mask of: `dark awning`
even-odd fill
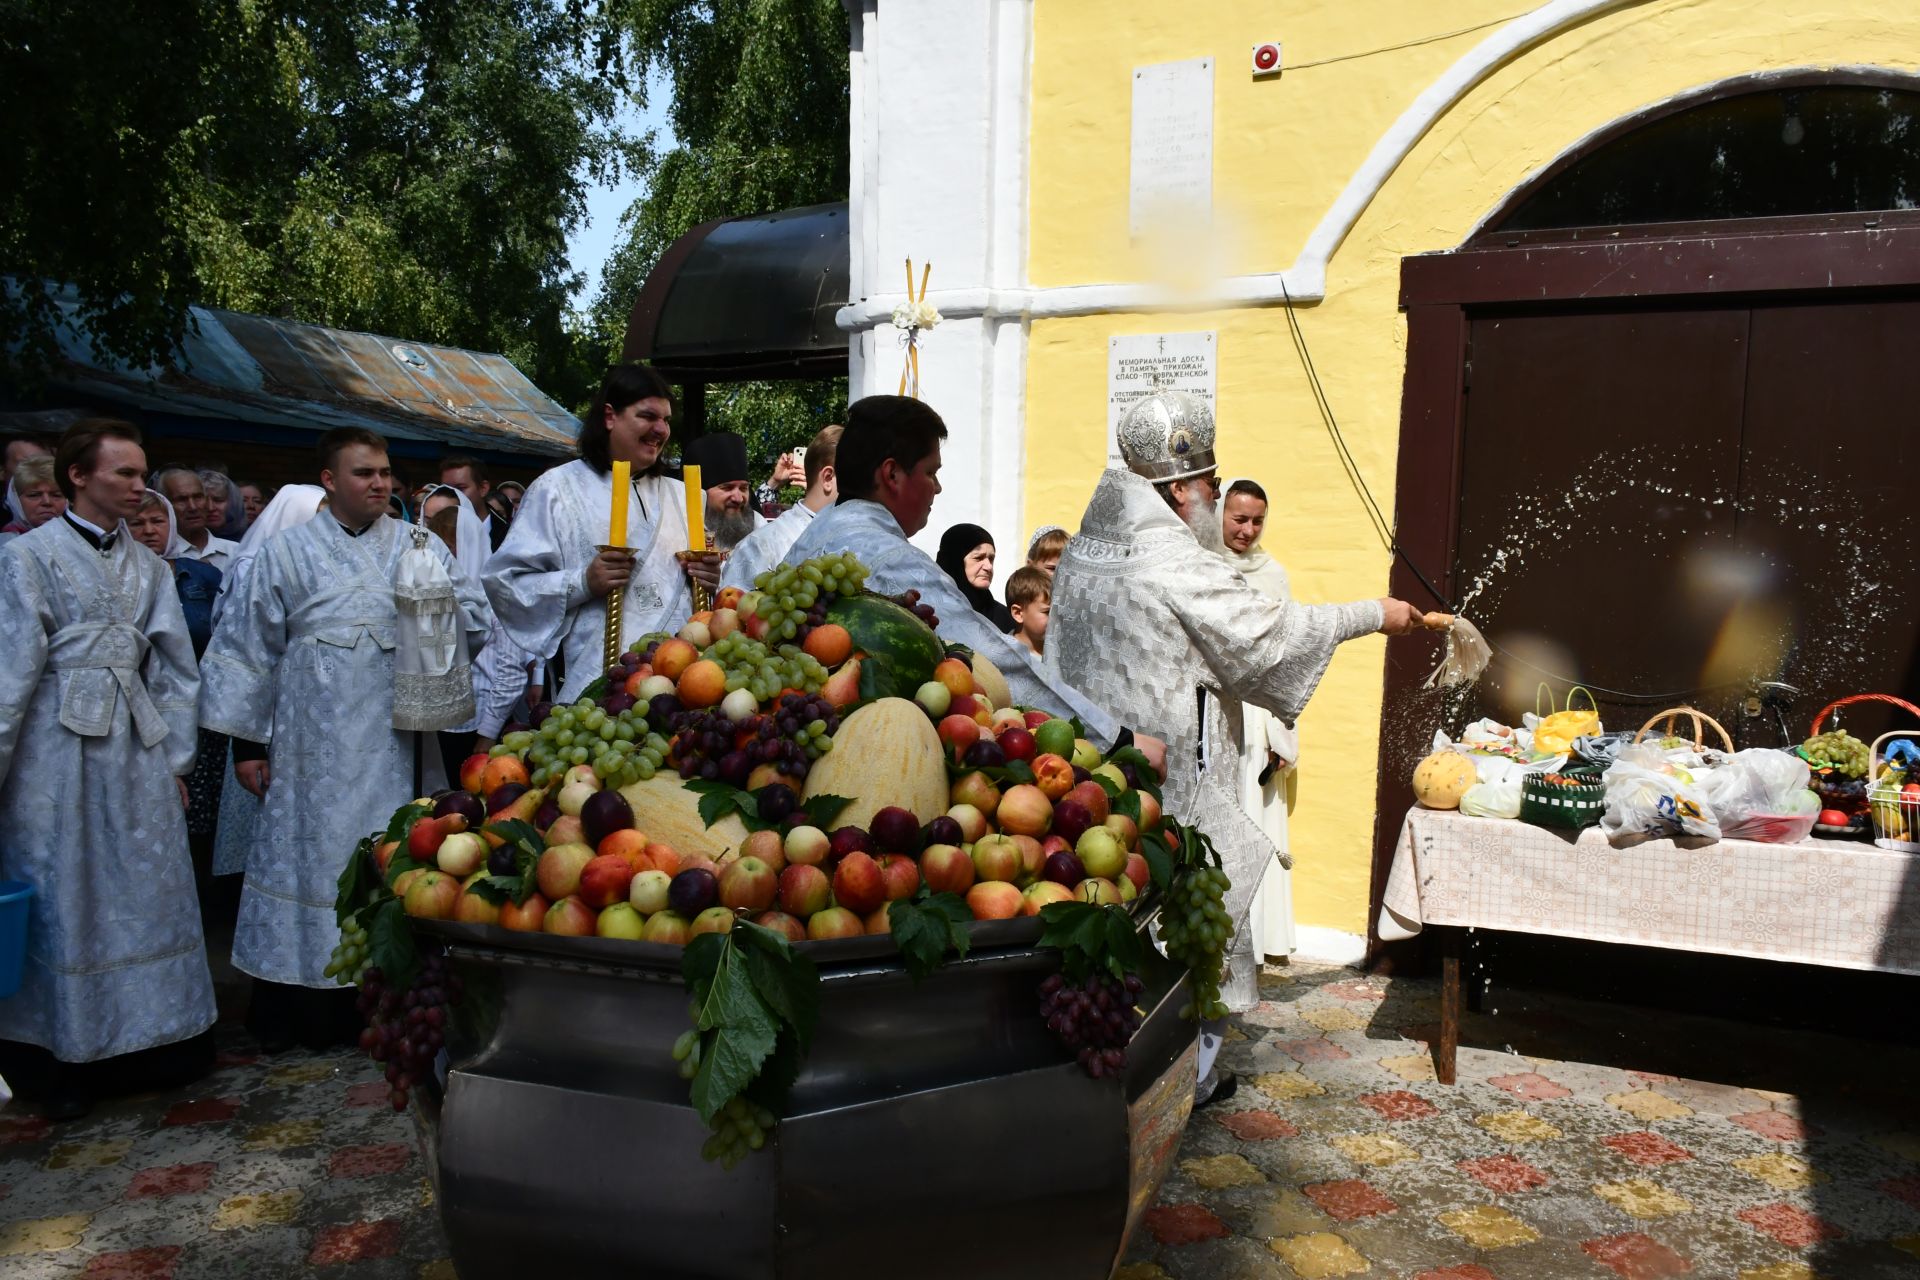
[[[835,325],[835,313],[848,302],[849,272],[848,204],[842,202],[709,222],[693,228],[668,248],[647,278],[631,311],[623,358],[649,362],[677,380],[709,382],[835,376],[847,373],[847,335]]]

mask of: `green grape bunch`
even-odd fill
[[[837,553],[789,565],[777,566],[758,575],[754,583],[757,596],[756,614],[768,624],[767,639],[774,643],[803,643],[809,630],[825,621],[826,607],[836,598],[862,591],[869,571],[850,553]]]
[[[1866,744],[1843,729],[1836,729],[1810,737],[1801,747],[1801,753],[1814,769],[1830,768],[1849,778],[1865,777],[1869,762],[1869,750]]]
[[[762,1149],[778,1120],[771,1111],[737,1094],[723,1105],[711,1122],[712,1133],[700,1149],[703,1159],[718,1162],[729,1171],[750,1152]],[[671,1052],[681,1078],[690,1081],[697,1075],[702,1058],[701,1032],[690,1027],[675,1040]]]
[[[1228,1011],[1221,997],[1221,982],[1228,943],[1233,933],[1233,924],[1223,904],[1230,881],[1222,868],[1191,864],[1177,869],[1168,887],[1166,903],[1159,917],[1159,937],[1169,957],[1189,968],[1195,999],[1181,1010],[1182,1017],[1209,1020],[1225,1017]]]
[[[516,753],[528,766],[532,786],[545,787],[576,766],[589,765],[603,785],[617,788],[650,779],[660,770],[668,752],[667,739],[650,729],[644,709],[635,707],[611,714],[588,698],[572,704],[555,707],[536,729],[507,734],[495,751]]]
[[[370,939],[365,926],[355,917],[350,916],[340,925],[340,937],[323,972],[325,976],[344,986],[358,986],[370,963]]]

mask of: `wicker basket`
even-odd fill
[[[1589,769],[1567,769],[1560,775],[1591,780],[1584,786],[1558,786],[1545,782],[1543,776],[1531,774],[1523,779],[1519,820],[1538,826],[1577,830],[1597,824],[1606,810],[1605,788],[1598,773]]]
[[[1709,715],[1689,706],[1681,706],[1656,714],[1643,725],[1634,738],[1635,743],[1643,741],[1656,724],[1663,725],[1663,736],[1685,736],[1674,732],[1676,722],[1683,716],[1691,718],[1693,734],[1692,744],[1696,751],[1706,750],[1705,733],[1709,726],[1719,735],[1725,751],[1731,754],[1735,749],[1730,734],[1719,722]]]
[[[1868,795],[1876,846],[1901,852],[1920,853],[1920,795],[1905,795],[1900,785],[1883,785],[1878,780],[1883,744],[1901,738],[1920,747],[1920,731],[1907,730],[1883,733],[1870,745],[1868,773],[1869,785]]]
[[[1891,695],[1875,693],[1868,693],[1841,698],[1821,709],[1813,719],[1809,737],[1818,736],[1822,731],[1822,725],[1827,717],[1845,707],[1865,702],[1881,702],[1902,708],[1920,720],[1920,708],[1905,700]]]

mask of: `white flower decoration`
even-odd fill
[[[940,312],[930,301],[922,300],[903,304],[895,308],[892,314],[892,323],[894,327],[905,330],[929,330],[937,325],[942,319]]]

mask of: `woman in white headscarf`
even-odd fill
[[[1253,899],[1250,915],[1255,956],[1283,959],[1295,950],[1289,869],[1288,816],[1297,780],[1298,732],[1261,707],[1242,704],[1241,801],[1248,814],[1282,854],[1270,864]],[[1284,568],[1260,547],[1268,506],[1265,490],[1250,479],[1231,480],[1222,498],[1223,556],[1254,588],[1278,600],[1291,599],[1290,585]]]
[[[266,541],[282,531],[304,524],[316,516],[326,501],[326,491],[318,485],[290,484],[283,486],[247,530],[233,557],[214,608],[214,621],[217,628],[225,601],[235,598],[236,591]],[[213,874],[217,877],[234,877],[243,871],[261,801],[243,786],[223,787],[213,854]],[[236,878],[221,883],[217,906],[229,932],[238,909],[240,884]],[[233,768],[229,752],[220,753],[229,771]]]
[[[512,709],[526,693],[536,658],[515,646],[496,617],[486,641],[472,667],[476,714],[469,724],[438,734],[448,786],[460,786],[460,765],[470,754],[487,751],[498,737]],[[457,501],[453,553],[462,570],[478,584],[492,548],[485,527],[466,493],[451,486],[434,483],[415,494],[416,510],[423,525],[445,508],[445,502],[435,500],[447,494]]]

